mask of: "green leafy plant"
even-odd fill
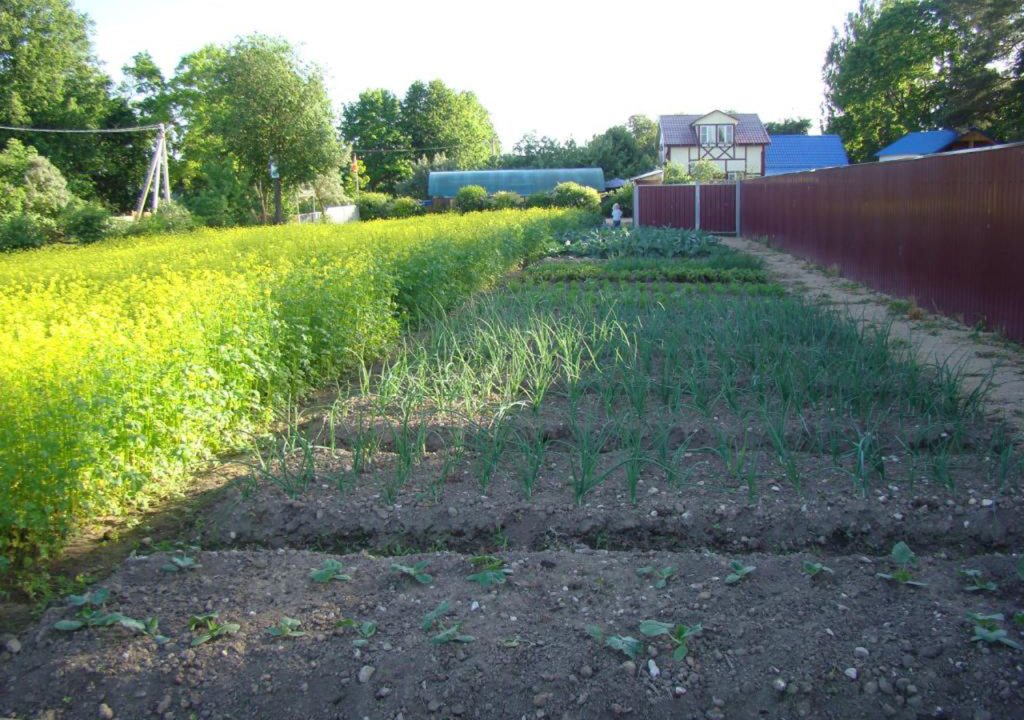
[[[999,587],[993,582],[983,580],[983,572],[979,569],[973,569],[963,568],[959,570],[960,576],[965,578],[968,584],[964,588],[967,592],[996,591]]]
[[[643,651],[643,642],[630,636],[624,636],[616,635],[606,636],[603,629],[599,626],[595,625],[589,625],[585,629],[588,634],[599,643],[609,648],[622,653],[632,660],[637,660],[641,655]]]
[[[983,642],[993,645],[1003,645],[1018,650],[1024,650],[1024,646],[1009,637],[1008,631],[998,626],[1006,620],[1002,613],[988,614],[967,613],[967,618],[973,625],[973,634],[970,642]]]
[[[205,615],[189,617],[189,630],[197,634],[193,639],[191,645],[195,647],[224,636],[236,634],[240,629],[240,625],[236,623],[219,623],[219,614],[215,612]]]
[[[479,572],[466,576],[467,580],[479,584],[482,588],[487,589],[497,585],[505,584],[507,576],[511,574],[511,570],[505,567],[505,560],[489,555],[481,555],[470,558],[470,562],[477,568]]]
[[[676,647],[673,656],[676,661],[683,661],[688,653],[687,639],[702,632],[702,624],[692,626],[664,623],[654,620],[645,620],[640,625],[640,632],[647,637],[653,638],[662,636],[666,636]]]
[[[310,577],[312,581],[321,584],[327,584],[333,580],[340,581],[349,581],[352,579],[350,575],[343,573],[343,566],[339,561],[332,559],[326,559],[320,567],[310,572]]]
[[[918,562],[916,555],[905,542],[901,541],[895,544],[891,552],[890,558],[899,568],[891,573],[876,573],[877,577],[913,587],[927,587],[927,583],[920,582],[913,579],[912,568],[917,568]]]
[[[443,600],[435,609],[425,614],[422,621],[421,625],[423,632],[428,632],[434,625],[438,619],[449,612],[450,608],[449,604],[447,600]]]
[[[657,589],[664,589],[667,585],[669,580],[676,574],[677,570],[675,567],[664,567],[659,569],[652,566],[647,566],[636,569],[636,574],[640,576],[651,576],[655,578],[654,587]]]
[[[475,637],[471,635],[462,633],[461,629],[463,625],[463,621],[457,621],[448,627],[443,627],[438,633],[431,637],[431,642],[438,644],[459,643],[470,643],[475,641]]]
[[[756,569],[756,566],[745,566],[740,562],[735,560],[730,562],[730,567],[732,571],[725,579],[725,584],[734,584],[739,582]]]
[[[421,561],[412,566],[409,566],[397,563],[392,563],[390,567],[391,572],[410,578],[423,585],[429,585],[434,578],[424,570],[428,567],[428,561]]]
[[[352,644],[357,647],[362,647],[367,645],[370,639],[375,635],[378,630],[378,623],[369,620],[363,621],[358,621],[354,619],[343,619],[336,623],[336,628],[344,628],[353,630],[358,636]]]
[[[278,624],[268,629],[268,633],[275,637],[284,637],[295,638],[305,636],[305,632],[298,629],[301,625],[300,621],[294,618],[282,616]]]
[[[803,570],[805,574],[812,578],[819,576],[821,573],[834,574],[834,571],[830,568],[819,562],[814,562],[804,561],[803,566]]]
[[[162,572],[174,573],[182,571],[194,570],[202,566],[192,558],[186,555],[176,555],[169,558],[169,561],[161,567]]]

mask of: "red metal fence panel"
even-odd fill
[[[735,233],[736,213],[736,184],[717,184],[715,185],[701,185],[700,190],[700,228],[708,232],[725,233]]]
[[[1024,341],[1024,143],[988,149],[936,155],[915,160],[870,164],[745,180],[741,189],[741,233],[746,236],[767,238],[772,244],[825,266],[838,265],[843,275],[888,294],[914,298],[921,307],[960,317],[969,325],[982,321],[1017,341]]]
[[[639,210],[637,214],[638,225],[693,229],[696,223],[695,210],[695,187],[691,185],[637,185]]]

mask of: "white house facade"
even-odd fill
[[[711,160],[729,179],[765,175],[765,148],[772,142],[758,116],[754,114],[728,114],[717,110],[705,115],[666,115],[660,117],[659,132],[660,158],[662,165],[669,162],[678,164],[687,170],[699,160]]]

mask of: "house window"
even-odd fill
[[[700,144],[706,146],[715,145],[715,126],[709,125],[699,125],[700,135]]]
[[[718,145],[733,145],[733,135],[734,129],[732,125],[717,125]]]

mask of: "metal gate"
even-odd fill
[[[634,225],[641,226],[670,227],[684,229],[699,229],[715,233],[736,234],[739,211],[739,186],[736,182],[710,185],[634,185]]]

